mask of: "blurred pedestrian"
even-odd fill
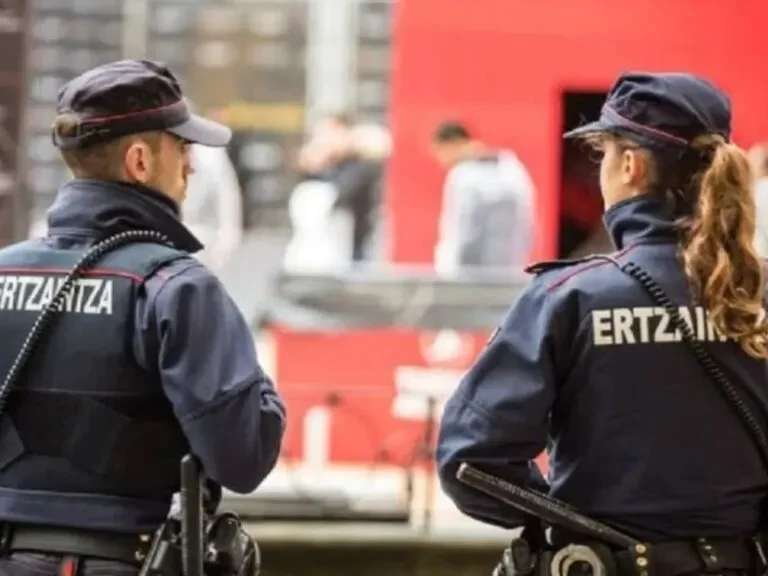
[[[342,181],[339,185],[341,200],[345,191],[357,191],[357,195],[352,195],[349,200],[352,213],[357,215],[359,219],[356,223],[354,242],[358,242],[359,260],[378,261],[382,259],[384,254],[385,208],[383,204],[383,191],[384,173],[392,148],[391,135],[386,128],[374,123],[362,123],[353,127],[351,133],[352,149],[357,159],[356,166],[358,185],[345,188]]]
[[[243,227],[242,192],[236,171],[225,147],[216,148],[193,144],[190,148],[190,161],[194,171],[188,178],[186,199],[182,209],[182,216],[184,223],[204,245],[204,249],[197,255],[198,259],[215,271],[225,265],[242,241]]]
[[[756,208],[756,221],[755,248],[762,258],[768,258],[768,144],[760,144],[753,147],[749,152],[749,157],[755,179],[754,188]]]
[[[348,211],[353,220],[351,258],[355,263],[363,260],[374,226],[373,222],[375,206],[380,193],[380,184],[381,178],[380,159],[373,158],[387,153],[386,136],[381,136],[381,131],[368,125],[363,125],[357,128],[350,116],[343,114],[330,114],[321,120],[315,128],[313,138],[319,147],[324,148],[328,156],[328,165],[325,175],[328,181],[334,185],[338,193],[334,208]]]
[[[292,227],[292,236],[284,254],[283,266],[288,271],[301,273],[324,272],[344,270],[351,264],[353,220],[352,216],[347,210],[336,207],[338,191],[334,184],[327,178],[327,171],[332,162],[329,148],[319,141],[312,140],[302,148],[299,157],[299,169],[303,176],[302,180],[291,193],[288,209]]]
[[[433,135],[433,152],[437,161],[449,170],[445,180],[437,246],[435,250],[435,266],[438,272],[452,274],[464,267],[521,267],[527,262],[531,246],[534,187],[526,168],[511,150],[493,150],[472,135],[465,125],[449,120],[438,126]]]

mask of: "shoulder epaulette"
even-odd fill
[[[525,272],[536,275],[539,275],[547,271],[561,268],[565,268],[583,263],[600,259],[610,259],[610,256],[597,254],[590,255],[580,258],[568,259],[548,260],[537,262],[525,268]]]

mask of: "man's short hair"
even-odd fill
[[[437,126],[433,134],[433,141],[438,144],[442,144],[459,142],[471,140],[472,138],[468,129],[464,124],[456,121],[446,121]]]
[[[132,139],[138,138],[147,143],[154,154],[159,153],[161,132],[155,131],[129,135],[98,142],[88,146],[68,149],[61,149],[60,153],[65,164],[74,177],[104,180],[120,180],[123,156]],[[78,119],[68,114],[61,114],[54,119],[53,132],[56,136],[67,138],[75,137],[81,127]]]

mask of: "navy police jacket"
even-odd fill
[[[520,513],[457,482],[455,475],[461,461],[524,486],[544,491],[586,513],[650,541],[701,536],[733,536],[755,531],[760,521],[760,505],[768,490],[768,475],[745,428],[676,334],[664,309],[656,307],[642,287],[608,260],[588,259],[532,268],[536,274],[445,406],[436,449],[441,486],[465,515],[506,528],[522,525]],[[704,310],[691,301],[689,286],[676,257],[677,232],[660,198],[642,197],[614,205],[605,215],[605,224],[619,251],[612,255],[620,262],[632,261],[645,269],[673,299],[733,383],[747,387],[752,407],[764,426],[768,405],[768,379],[765,362],[748,357],[733,341],[723,341],[707,320]],[[549,480],[545,480],[532,460],[546,448],[550,459]]]
[[[175,247],[149,243],[126,245],[102,257],[77,283],[42,337],[14,389],[0,422],[0,520],[122,532],[154,530],[168,514],[172,493],[179,488],[179,459],[190,450],[199,457],[210,480],[237,492],[252,492],[276,463],[284,428],[285,408],[259,364],[249,327],[215,276],[189,255],[202,247],[180,222],[173,202],[147,189],[115,183],[77,180],[63,185],[50,212],[48,237],[25,242],[0,250],[0,370],[5,376],[41,310],[50,302],[66,274],[89,247],[99,240],[127,230],[153,230],[165,234]]]

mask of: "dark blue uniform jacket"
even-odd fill
[[[192,452],[200,458],[206,473],[213,481],[241,494],[254,490],[275,466],[284,430],[285,409],[273,385],[259,364],[249,326],[217,278],[191,256],[180,255],[155,271],[145,280],[135,299],[129,350],[139,367],[158,380]],[[194,253],[202,247],[179,221],[175,204],[154,192],[138,187],[98,181],[76,180],[63,185],[50,212],[48,237],[31,241],[36,249],[85,250],[97,240],[122,231],[146,229],[163,232],[181,252]],[[141,507],[147,505],[104,495],[88,495],[74,513],[72,507],[77,495],[23,489],[23,485],[15,489],[0,488],[0,512],[3,520],[65,525],[87,528],[125,531],[152,528],[151,524],[164,516],[170,503],[158,503],[159,509]],[[80,338],[93,338],[94,346],[98,346],[98,335],[80,334]],[[115,509],[132,510],[131,514],[115,517]],[[45,362],[45,349],[32,361]]]
[[[656,307],[642,288],[609,261],[588,259],[545,270],[532,279],[445,407],[438,440],[437,457],[442,487],[464,513],[482,521],[505,527],[520,526],[521,514],[457,482],[455,472],[463,460],[524,486],[546,491],[583,511],[649,540],[739,534],[757,530],[761,503],[768,489],[768,476],[745,429],[675,333],[664,310]],[[621,263],[630,260],[645,268],[683,309],[682,313],[734,383],[748,388],[750,402],[762,425],[768,412],[768,379],[765,362],[749,358],[734,342],[724,342],[691,299],[689,287],[676,257],[676,230],[659,198],[646,197],[620,203],[605,213],[605,223],[618,250],[614,255]],[[547,448],[552,465],[546,482],[531,460]]]

